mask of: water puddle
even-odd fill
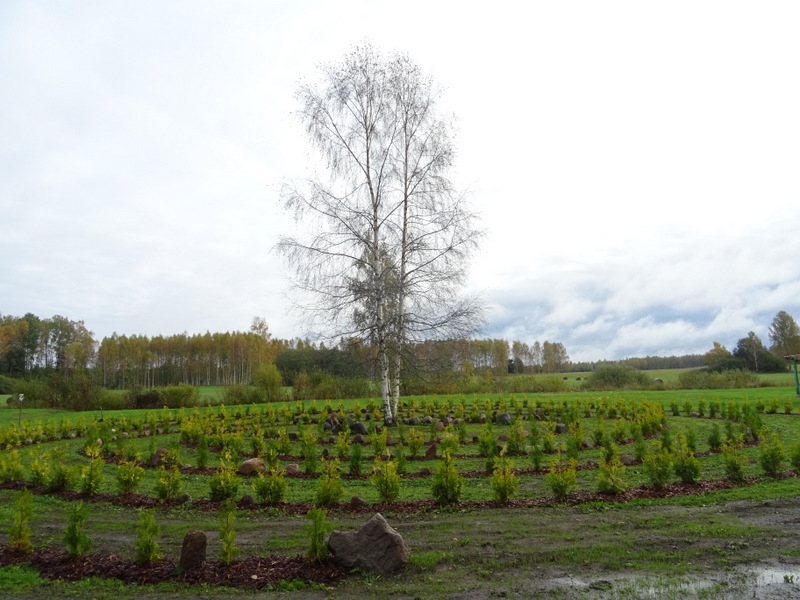
[[[628,580],[618,577],[593,581],[571,575],[550,579],[551,589],[572,592],[564,597],[570,598],[587,597],[613,600],[625,598],[650,599],[686,599],[703,598],[709,600],[749,600],[754,598],[764,600],[800,600],[800,565],[777,565],[745,570],[706,578],[657,578],[647,577]]]

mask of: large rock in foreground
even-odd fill
[[[330,535],[327,545],[330,552],[336,562],[346,568],[356,568],[384,575],[392,573],[400,569],[409,561],[410,551],[400,534],[390,526],[381,514],[377,513],[356,532],[345,532],[335,531]]]

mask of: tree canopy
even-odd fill
[[[295,288],[303,293],[302,307],[308,327],[329,335],[359,338],[376,347],[385,421],[395,420],[404,352],[410,342],[466,336],[482,325],[482,307],[476,299],[463,296],[467,262],[482,233],[475,226],[476,218],[449,178],[455,152],[452,122],[438,113],[439,89],[408,56],[397,52],[386,56],[369,44],[361,44],[338,62],[320,66],[320,83],[301,85],[296,95],[301,105],[299,115],[311,143],[325,160],[326,172],[302,186],[288,185],[283,188],[282,201],[305,224],[303,237],[283,237],[278,246],[295,272]]]

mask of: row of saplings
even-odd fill
[[[568,427],[566,444],[557,442],[550,422],[529,443],[520,421],[514,421],[500,446],[490,423],[485,424],[478,439],[479,453],[486,458],[487,471],[491,473],[491,489],[495,500],[504,503],[514,496],[519,486],[511,455],[529,454],[535,470],[539,469],[545,452],[553,452],[546,480],[554,496],[563,501],[576,487],[578,454],[585,437],[578,421]],[[0,481],[26,481],[52,492],[73,489],[88,495],[97,494],[103,481],[104,459],[100,456],[97,441],[89,437],[83,451],[93,459],[78,472],[66,464],[66,447],[58,446],[48,453],[37,451],[29,462],[27,479],[16,449],[0,455]],[[661,429],[660,438],[646,444],[640,423],[634,422],[634,459],[641,462],[652,486],[660,490],[674,475],[687,483],[695,483],[700,477],[701,463],[696,457],[696,440],[692,430],[673,439],[669,429]],[[342,457],[347,457],[350,475],[360,475],[363,452],[361,444],[351,442],[349,428],[344,428],[337,434],[335,459],[323,460],[314,499],[319,506],[333,506],[340,502],[344,491],[341,474]],[[386,429],[369,434],[375,456],[370,479],[383,503],[399,500],[401,478],[408,466],[402,443],[390,451]],[[271,440],[260,454],[251,489],[260,502],[274,505],[285,501],[287,493],[286,469],[279,467],[281,455],[289,452],[279,444],[286,431],[282,428],[277,439]],[[461,438],[452,427],[446,427],[438,439],[441,459],[432,478],[433,500],[440,505],[458,503],[464,480],[455,465],[454,457]],[[620,458],[617,445],[622,429],[615,427],[613,436],[606,432],[600,421],[594,432],[594,440],[600,448],[596,488],[599,493],[619,494],[627,488],[624,475],[626,467]],[[740,448],[753,431],[742,427],[737,431],[727,420],[725,439],[715,423],[707,440],[712,450],[721,450],[727,476],[731,481],[742,482],[748,459]],[[171,501],[184,496],[179,444],[157,453],[159,466],[156,471],[155,493],[161,500]],[[236,468],[231,448],[223,448],[219,465],[209,478],[209,496],[212,501],[236,500],[239,493],[242,465]],[[788,456],[794,468],[800,471],[800,442],[795,443],[787,453],[776,433],[766,433],[759,449],[759,463],[767,474],[775,476],[782,472],[783,462]],[[138,456],[128,447],[120,446],[115,478],[119,494],[136,492],[145,472]],[[309,428],[299,437],[305,472],[316,474],[320,460],[313,431]],[[417,431],[410,427],[406,442],[410,447]],[[201,443],[198,462],[203,462],[208,449]],[[263,437],[255,432],[252,439],[263,441]]]
[[[347,568],[356,567],[386,573],[396,570],[408,561],[410,552],[399,534],[377,513],[360,531],[350,533],[334,532],[326,542],[325,538],[334,528],[326,519],[327,512],[322,508],[311,508],[306,515],[308,522],[305,532],[307,541],[306,560],[313,563],[323,562],[332,550],[336,562]],[[148,567],[159,563],[163,557],[157,540],[161,533],[153,510],[140,509],[134,546],[134,563],[140,567]],[[13,553],[24,555],[35,550],[31,539],[32,493],[25,489],[17,495],[9,534],[8,547]],[[89,515],[83,501],[70,504],[67,515],[67,524],[62,536],[65,552],[73,560],[89,554],[93,543],[85,531]],[[218,508],[219,565],[230,566],[241,552],[236,543],[236,504],[230,499]],[[187,533],[184,539],[180,558],[175,569],[176,574],[201,567],[206,561],[206,532],[195,530]],[[285,581],[278,588],[284,589]]]

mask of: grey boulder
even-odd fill
[[[410,551],[400,534],[390,526],[381,514],[377,513],[356,532],[347,532],[335,531],[331,534],[327,543],[328,549],[335,561],[346,568],[357,568],[378,574],[385,575],[395,572],[400,569],[409,561]]]

